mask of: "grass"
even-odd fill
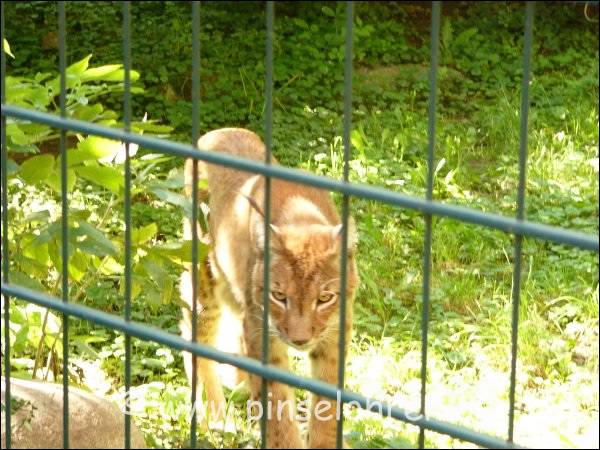
[[[522,30],[522,5],[495,2],[489,4],[444,6],[441,40],[434,190],[434,199],[510,216],[516,213]],[[427,410],[431,416],[498,436],[506,436],[511,338],[513,239],[504,233],[444,218],[434,218],[433,227]],[[598,257],[594,254],[532,239],[523,240],[515,442],[531,447],[598,447]],[[589,233],[598,234],[598,31],[579,7],[550,3],[536,15],[527,165],[526,218]],[[357,4],[355,64],[351,180],[423,197],[426,185],[428,37],[429,9],[416,4]],[[421,214],[353,197],[350,205],[359,230],[359,268],[362,282],[356,298],[355,331],[347,367],[347,386],[352,390],[417,412],[420,401],[421,301],[424,222]],[[341,109],[343,4],[283,4],[276,6],[274,154],[284,164],[339,178],[342,173]],[[234,124],[262,132],[263,15],[251,4],[236,7],[208,4],[203,7],[202,130]],[[168,2],[138,7],[133,53],[147,90],[134,101],[136,116],[146,111],[174,127],[173,139],[189,141],[189,40],[187,6]],[[144,413],[135,419],[152,447],[184,447],[190,438],[185,406],[190,397],[180,355],[158,345],[134,340],[134,390],[144,401]],[[123,384],[122,336],[74,321],[73,369],[89,387],[118,399]],[[349,443],[356,448],[416,446],[418,428],[362,411],[349,411],[345,427]],[[245,422],[244,392],[233,394],[233,421],[204,428],[200,440],[203,446],[257,446],[259,429]],[[154,196],[139,196],[133,206],[134,227],[157,223],[157,242],[180,239],[181,209]],[[69,36],[73,59],[93,50],[101,62],[115,62],[121,55],[107,36],[118,35],[110,22],[83,14],[71,22],[73,27],[97,24],[90,36]],[[142,296],[134,305],[133,317],[177,334],[179,304]],[[115,313],[122,313],[118,276],[98,276],[92,280],[79,301]],[[28,51],[12,70],[25,73],[52,59],[7,28],[13,52]],[[71,199],[78,208],[92,210],[97,223],[109,201],[105,193],[76,190]],[[156,166],[138,186],[160,179],[175,180],[183,162],[173,158]],[[31,189],[12,205],[26,211],[49,201],[45,193]],[[474,447],[428,431],[426,446]],[[115,240],[122,238],[122,215],[114,210],[104,225]],[[142,27],[155,26],[155,36],[144,41]],[[306,360],[294,358],[296,370],[306,373]],[[164,53],[164,67],[148,61]],[[43,16],[46,6],[38,5],[33,9]],[[23,348],[25,366],[31,358]]]

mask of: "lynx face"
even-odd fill
[[[308,350],[331,332],[337,333],[339,326],[340,276],[341,226],[318,225],[314,224],[309,226],[296,226],[272,227],[271,238],[271,265],[269,294],[270,306],[270,327],[286,343],[301,350]],[[347,298],[352,298],[357,281],[354,251],[356,240],[353,228],[349,226],[347,274]],[[254,287],[253,301],[261,306],[263,299],[263,261],[260,257],[253,272]],[[264,243],[259,234],[257,241],[259,245]]]

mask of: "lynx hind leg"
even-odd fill
[[[192,360],[196,358],[197,388],[197,411],[205,411],[200,405],[204,388],[209,408],[210,420],[220,420],[224,418],[226,407],[225,399],[222,388],[217,375],[215,362],[204,358],[195,357],[190,352],[184,352],[183,356],[185,369],[188,380],[192,385]],[[215,346],[221,312],[220,305],[214,294],[214,282],[209,275],[208,263],[200,266],[198,281],[198,285],[196,342],[211,346]],[[183,339],[192,340],[192,310],[193,304],[191,270],[185,270],[181,277],[181,297],[189,307],[183,308],[183,318],[180,324],[181,332]]]

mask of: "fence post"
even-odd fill
[[[199,110],[200,76],[200,38],[199,34],[200,18],[199,11],[200,5],[199,1],[192,1],[192,140],[191,145],[196,147],[199,136]],[[197,308],[198,286],[198,192],[198,161],[193,159],[192,186],[192,215],[191,219],[192,229],[192,259],[191,263],[192,283],[192,341],[194,344],[197,340],[198,313]],[[190,431],[190,448],[197,448],[197,410],[196,406],[197,398],[197,358],[192,355],[192,392],[191,397],[192,413]]]
[[[125,302],[124,317],[126,322],[131,321],[131,289],[132,285],[131,268],[132,255],[131,250],[131,172],[130,143],[125,141],[125,165],[124,198],[125,242],[125,281],[124,298]],[[123,111],[124,117],[123,123],[125,132],[130,132],[131,112],[130,69],[131,52],[130,48],[131,30],[131,1],[123,1],[123,49],[124,83]],[[124,443],[126,450],[131,447],[131,424],[130,403],[131,373],[131,335],[125,332],[125,374],[124,378],[125,386],[125,422]]]
[[[7,177],[7,157],[6,134],[6,116],[2,113],[1,122],[1,183],[2,191],[1,195],[2,211],[2,280],[3,284],[9,284],[9,264],[8,255],[9,251],[8,234],[8,200]],[[5,406],[7,413],[5,415],[5,432],[6,448],[11,449],[11,413],[10,356],[10,296],[2,292],[4,308],[4,360],[5,394]],[[6,58],[4,49],[0,52],[1,80],[1,100],[3,106],[6,100],[5,78],[6,66]],[[0,2],[0,9],[1,33],[2,45],[4,45],[5,26],[4,15],[4,2]]]
[[[534,2],[528,1],[526,5],[525,20],[522,87],[520,113],[520,140],[519,163],[519,180],[517,196],[517,220],[521,221],[525,220],[525,206],[526,172],[528,129],[529,97],[529,85],[534,6]],[[514,261],[512,291],[512,298],[513,302],[511,332],[511,361],[509,405],[508,441],[513,443],[514,431],[514,419],[518,340],[518,330],[520,299],[521,277],[522,242],[523,238],[522,234],[515,234]]]
[[[431,49],[430,58],[428,124],[428,165],[426,199],[431,202],[433,195],[434,155],[435,147],[437,80],[441,2],[435,0],[432,5],[430,45]],[[431,261],[432,214],[426,213],[424,217],[425,221],[425,229],[423,253],[422,307],[422,330],[421,385],[421,392],[420,415],[425,417],[426,411],[427,361],[429,313],[430,305],[430,283]],[[420,426],[418,448],[424,448],[425,432],[424,428]]]

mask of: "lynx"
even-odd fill
[[[309,353],[312,376],[329,383],[337,384],[340,281],[341,222],[329,193],[319,189],[275,179],[271,181],[270,262],[270,286],[263,286],[264,220],[263,210],[265,177],[220,166],[198,162],[199,176],[208,180],[208,192],[201,190],[200,195],[209,198],[209,234],[201,237],[209,243],[209,255],[199,273],[197,342],[216,346],[220,315],[226,308],[238,317],[242,336],[238,338],[228,324],[228,344],[239,344],[235,350],[255,359],[261,359],[263,319],[263,289],[268,289],[270,318],[269,341],[270,364],[288,370],[288,346]],[[199,139],[197,147],[264,162],[265,146],[256,134],[245,129],[227,128],[209,132]],[[312,394],[307,445],[311,448],[335,448],[337,403]],[[286,413],[279,416],[275,414],[268,418],[267,439],[269,447],[286,448],[301,448],[305,446],[295,419]],[[358,281],[355,258],[356,234],[351,220],[348,231],[346,348],[351,334],[353,297]],[[210,405],[223,405],[225,401],[214,361],[197,358],[198,381],[203,384]],[[268,382],[268,397],[274,409],[280,404],[294,405],[293,389],[279,382]],[[182,298],[192,307],[190,270],[183,272],[181,282]],[[191,311],[184,307],[184,319],[181,324],[182,336],[191,339]],[[253,398],[260,399],[261,377],[250,375],[249,380]],[[191,194],[193,161],[187,160],[185,169],[186,193]],[[191,381],[192,356],[185,353],[186,374]],[[184,225],[185,239],[192,239],[192,225],[187,220]],[[331,414],[314,415],[316,405]],[[219,415],[224,410],[218,406],[212,413]]]

